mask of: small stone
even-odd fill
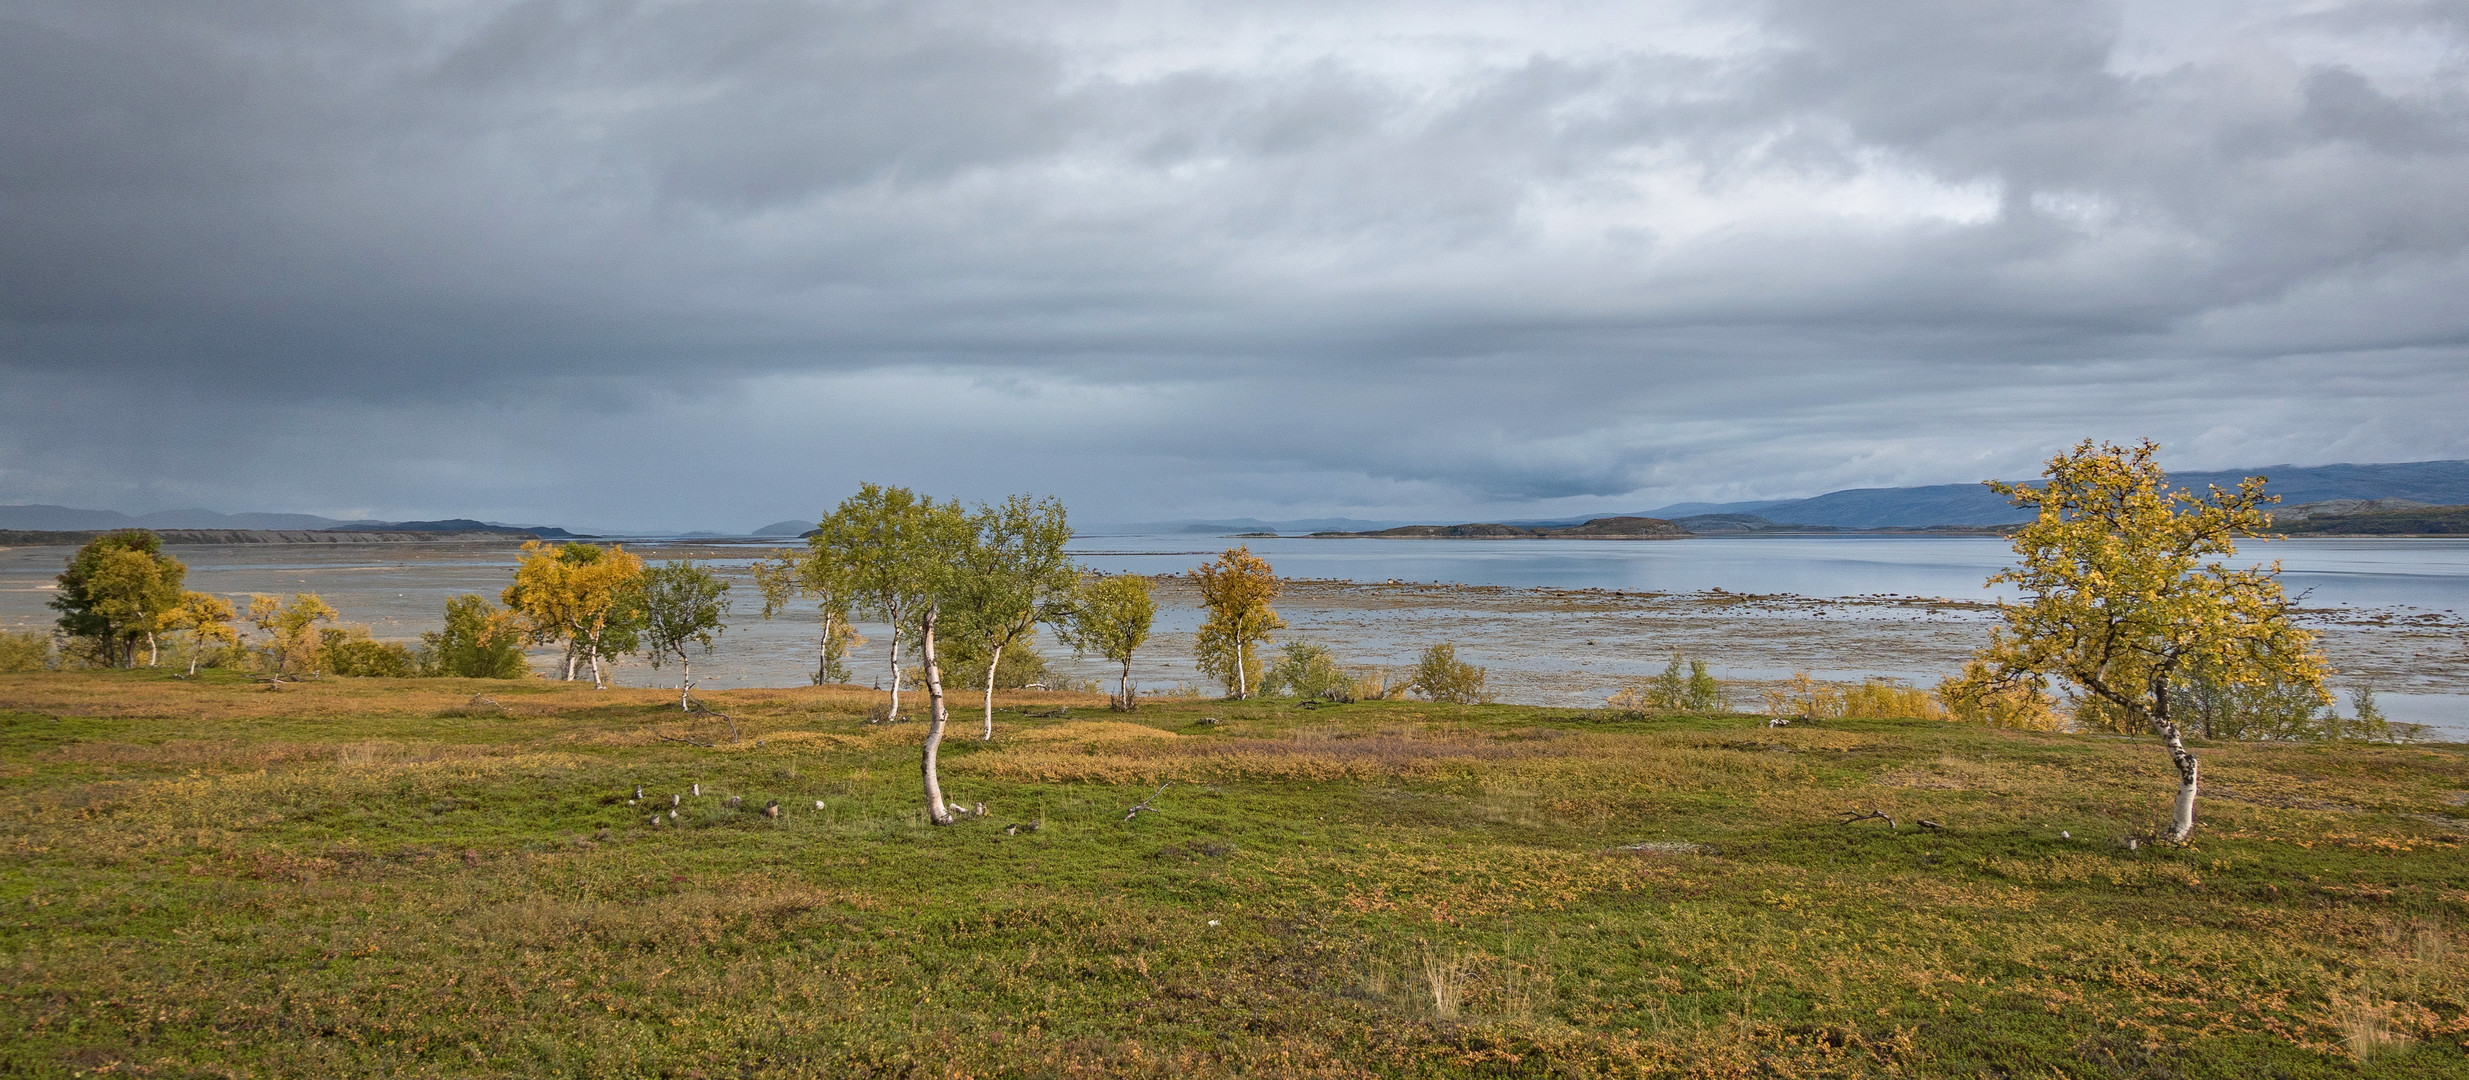
[[[691,793],[698,798],[701,794],[699,781],[691,786]]]
[[[775,819],[779,818],[782,814],[782,810],[778,802],[775,799],[767,804],[764,811],[767,817]]]
[[[682,797],[677,795],[673,794],[672,799],[672,806],[675,807],[682,804]]]
[[[825,809],[825,804],[823,800],[814,800],[814,808],[819,811]]]
[[[669,819],[673,821],[678,818],[678,812],[675,808],[668,812]]]

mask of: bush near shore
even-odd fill
[[[1644,718],[1505,705],[1152,700],[1125,715],[1092,694],[1001,693],[997,740],[945,744],[946,791],[979,814],[936,829],[916,809],[918,724],[867,725],[877,695],[842,687],[709,692],[744,740],[731,744],[663,692],[526,681],[361,679],[268,687],[214,670],[188,682],[141,670],[0,676],[0,962],[0,1073],[39,1075],[1118,1076],[2453,1076],[2469,1074],[2469,746],[2210,745],[2203,825],[2191,847],[2120,843],[2167,820],[2166,762],[2139,741],[1914,720],[1835,719],[1771,729],[1762,718],[1696,713]]]

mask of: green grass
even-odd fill
[[[810,688],[713,694],[747,741],[707,748],[661,694],[518,682],[342,680],[272,690],[217,674],[189,683],[136,672],[0,676],[0,1031],[0,1075],[311,1076],[1723,1076],[2304,1077],[2469,1075],[2469,753],[2460,747],[2208,746],[2200,838],[2190,849],[2119,846],[2166,815],[2168,766],[2149,741],[2015,733],[1916,721],[1846,721],[1771,730],[1749,716],[1621,721],[1569,710],[1386,702],[1312,709],[1277,703],[1163,702],[1124,717],[1063,694],[1006,696],[997,742],[980,745],[964,710],[946,747],[945,790],[990,812],[938,829],[919,812],[916,724],[865,724],[866,693]],[[1876,807],[1901,823],[1833,824],[1844,809]],[[1122,818],[1165,783],[1154,813]]]

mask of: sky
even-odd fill
[[[1888,0],[1573,3],[773,2],[358,0],[0,0],[0,500],[140,511],[187,507],[397,519],[465,516],[603,529],[740,529],[821,513],[866,480],[976,501],[1022,491],[1063,498],[1082,522],[1201,518],[1528,519],[2031,473],[2076,439],[2158,439],[2175,468],[2469,458],[2469,2]]]

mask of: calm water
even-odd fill
[[[2012,559],[2007,543],[1991,538],[1712,538],[1659,542],[1385,540],[1133,535],[1091,535],[1075,544],[1083,563],[1101,570],[1159,573],[1186,571],[1234,544],[1247,544],[1287,577],[1690,593],[1704,590],[1831,597],[1870,594],[1959,598],[1991,598],[1985,579]],[[496,597],[517,555],[505,544],[183,546],[172,550],[190,566],[189,587],[227,595],[314,591],[380,638],[409,639],[438,627],[445,599],[464,592]],[[2285,585],[2308,606],[2451,612],[2469,610],[2469,540],[2308,539],[2249,545],[2249,556],[2283,561]],[[707,558],[739,581],[737,610],[719,655],[696,665],[698,682],[715,687],[799,684],[812,666],[812,627],[803,615],[762,622],[744,567],[772,545],[680,544],[638,539],[628,546],[656,558],[685,553]],[[70,551],[66,548],[0,549],[0,626],[23,630],[50,624],[49,587]],[[2385,695],[2387,714],[2469,735],[2469,698],[2447,693],[2410,693],[2397,686]],[[854,665],[861,683],[879,676],[882,627],[861,627],[872,640]],[[636,685],[673,685],[674,675],[629,660],[620,670],[620,681]],[[1159,683],[1194,677],[1179,658],[1142,675]],[[1161,634],[1187,632],[1196,612],[1161,611]]]

